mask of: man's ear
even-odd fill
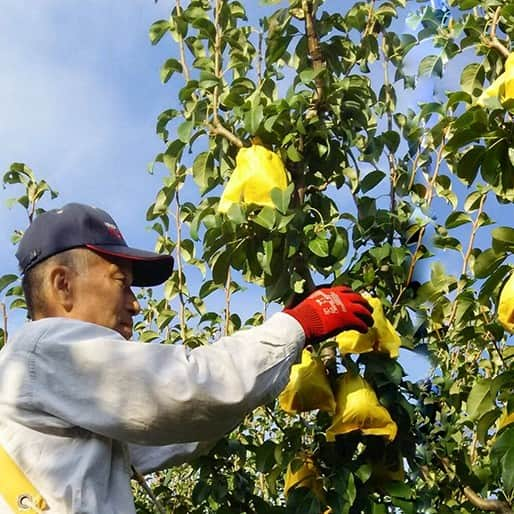
[[[73,307],[73,270],[67,266],[61,265],[55,265],[50,271],[48,275],[48,286],[49,302],[53,307],[61,312],[70,312]]]

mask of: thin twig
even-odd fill
[[[483,37],[483,41],[489,48],[493,48],[499,51],[505,58],[509,57],[510,51],[498,40],[496,33],[500,17],[501,11],[501,5],[495,11],[493,16],[489,33],[489,38]]]
[[[386,105],[387,127],[388,131],[392,131],[393,127],[393,115],[391,110],[387,108],[391,101],[390,91],[389,68],[388,70],[389,60],[385,48],[385,36],[383,34],[381,48],[383,57],[384,85],[386,96],[385,101]],[[387,155],[390,175],[390,212],[396,212],[396,188],[398,171],[397,173],[397,164],[393,152],[389,151]],[[389,237],[389,242],[392,246],[394,237],[394,217]]]
[[[214,23],[215,27],[214,57],[214,72],[219,82],[222,78],[221,65],[221,28],[219,19],[221,8],[221,0],[216,0],[215,7]],[[213,98],[213,117],[215,126],[220,125],[218,117],[219,89],[219,83],[214,87]]]
[[[185,54],[185,48],[184,41],[183,37],[180,37],[178,43],[179,44],[180,60],[185,79],[188,83],[190,79],[189,67],[188,69]],[[180,16],[182,11],[180,0],[176,0],[176,5],[177,15]]]
[[[259,87],[262,83],[263,77],[262,71],[263,65],[262,67],[263,59],[263,41],[264,37],[263,32],[259,30],[258,35],[258,44],[257,67],[257,73],[258,85]]]
[[[4,302],[0,302],[0,307],[2,314],[3,329],[4,335],[4,346],[7,342],[8,336],[8,318],[6,306]]]
[[[230,308],[231,296],[231,270],[229,266],[227,273],[227,277],[225,287],[225,327],[224,332],[225,336],[230,335],[230,320],[231,312]]]
[[[416,244],[415,250],[413,253],[412,258],[405,283],[401,288],[393,304],[393,308],[397,306],[403,294],[410,285],[414,274],[415,267],[420,257],[420,253],[423,242],[424,235],[426,230],[426,224],[420,228]],[[443,154],[445,147],[445,140],[449,127],[446,127],[443,132],[443,135],[440,146],[436,155],[436,161],[433,174],[430,180],[427,181],[426,203],[427,207],[431,205],[432,200],[435,188],[435,184],[443,159]]]
[[[275,424],[282,432],[282,433],[286,434],[285,430],[282,427],[276,418],[274,414],[271,409],[267,406],[265,408],[267,413],[271,418]]]
[[[422,152],[422,146],[425,138],[425,134],[423,134],[422,139],[417,149],[416,154],[413,161],[411,175],[410,174],[409,184],[407,190],[411,191],[413,187],[417,171],[419,159],[420,159]]]
[[[180,201],[179,190],[177,189],[175,193],[176,207],[175,221],[176,221],[177,246],[176,259],[177,265],[178,285],[179,307],[179,317],[181,340],[185,342],[186,334],[185,305],[185,301],[183,291],[183,263],[181,250],[182,234],[182,227],[180,217],[180,209],[181,205]]]
[[[133,472],[133,476],[136,480],[141,486],[152,501],[160,514],[166,514],[166,511],[155,495],[152,490],[149,486],[144,477],[134,466],[131,466],[132,472]]]
[[[473,248],[474,241],[479,227],[480,219],[484,206],[487,195],[484,194],[481,198],[478,210],[477,215],[473,223],[469,242],[468,247],[465,254],[463,258],[463,262],[460,276],[462,277],[466,275],[467,269]],[[448,323],[449,328],[452,324],[456,315],[458,305],[458,301],[455,299],[452,306],[452,309]],[[462,282],[457,289],[456,297],[460,294],[463,288]]]

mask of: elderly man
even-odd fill
[[[287,382],[290,368],[306,343],[320,340],[347,328],[365,332],[372,321],[369,304],[358,294],[343,286],[319,290],[294,307],[276,314],[259,326],[188,352],[182,345],[141,344],[132,341],[132,319],[141,309],[130,287],[158,285],[168,278],[172,269],[173,258],[131,248],[126,243],[113,219],[104,211],[81,204],[72,204],[39,215],[23,235],[17,254],[20,265],[30,320],[0,353],[0,513],[27,512],[114,514],[135,512],[129,481],[132,464],[143,473],[186,461],[209,449],[213,442],[235,427],[249,411],[275,397]]]

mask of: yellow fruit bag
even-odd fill
[[[384,314],[383,307],[379,299],[366,294],[363,295],[373,308],[373,325],[364,335],[355,330],[343,331],[335,337],[341,354],[364,353],[375,351],[388,354],[392,358],[398,358],[401,340],[397,332]]]
[[[359,375],[347,371],[338,380],[338,386],[336,394],[336,412],[331,425],[326,432],[327,441],[334,441],[336,436],[359,430],[362,434],[382,436],[392,442],[396,436],[397,427],[386,408],[380,404],[373,388]]]
[[[227,212],[232,204],[240,203],[274,207],[271,197],[271,192],[274,187],[284,191],[288,185],[287,173],[281,158],[275,153],[260,145],[253,145],[249,147],[244,147],[240,149],[236,157],[236,165],[219,201],[218,211]]]
[[[290,490],[299,487],[303,487],[311,490],[316,497],[321,501],[324,502],[323,483],[318,470],[311,456],[305,453],[301,453],[291,461],[288,466],[285,479],[284,494],[287,496]]]
[[[511,53],[505,63],[505,70],[489,87],[485,89],[477,100],[477,104],[483,107],[500,107],[500,103],[514,99],[514,53]]]
[[[505,408],[497,422],[497,430],[499,431],[505,427],[513,423],[514,423],[514,411],[509,413]]]
[[[514,270],[501,290],[498,306],[498,320],[509,333],[514,333]]]
[[[300,364],[292,365],[289,382],[278,398],[280,407],[289,414],[293,414],[318,409],[332,413],[335,411],[336,407],[335,399],[323,364],[320,359],[314,356],[307,350],[303,350]]]

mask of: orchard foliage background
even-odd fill
[[[263,1],[261,6],[230,0],[170,1],[170,19],[156,21],[149,30],[152,44],[168,45],[170,57],[161,68],[161,80],[169,85],[170,103],[157,120],[157,132],[163,141],[163,151],[155,159],[153,172],[164,180],[146,214],[157,236],[157,250],[176,255],[176,270],[161,292],[144,291],[145,310],[136,327],[143,342],[156,339],[196,347],[245,326],[257,325],[270,312],[319,283],[346,284],[379,297],[405,348],[428,354],[432,365],[431,378],[420,384],[407,381],[399,363],[379,354],[335,358],[331,373],[360,368],[399,427],[394,443],[355,432],[327,444],[324,433],[331,421],[324,412],[288,416],[274,403],[258,409],[206,456],[189,465],[153,475],[147,479],[160,508],[135,484],[138,512],[318,513],[330,506],[333,513],[446,513],[511,512],[514,504],[514,424],[498,428],[500,414],[514,411],[514,350],[494,316],[499,289],[513,267],[514,220],[514,97],[488,108],[476,104],[481,94],[503,71],[514,37],[514,4],[495,0],[455,0],[443,5],[396,0],[349,3],[317,0]],[[290,174],[291,186],[285,192],[273,191],[274,208],[234,204],[226,215],[216,212],[220,194],[234,167],[238,149],[257,141],[280,154]],[[283,495],[285,468],[300,450],[312,454],[322,474],[325,502],[304,488]],[[16,162],[4,176],[4,184],[23,184],[24,192],[16,201],[32,215],[40,198],[52,189],[26,166]],[[3,340],[7,337],[7,310],[23,306],[16,275],[0,277],[4,315]],[[264,305],[252,314],[247,283],[261,288]]]

